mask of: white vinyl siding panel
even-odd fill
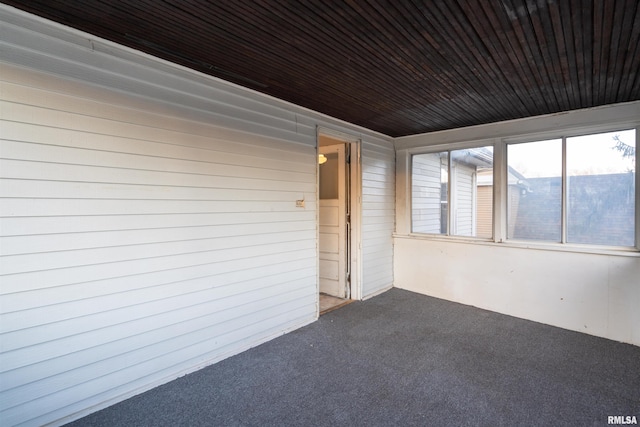
[[[412,232],[421,233],[441,234],[441,194],[442,190],[441,173],[442,166],[440,157],[437,152],[436,154],[422,155],[412,156],[412,192],[411,196],[412,206]]]
[[[223,141],[215,137],[217,129],[204,123],[189,123],[175,117],[139,111],[123,102],[109,105],[85,100],[80,86],[74,96],[32,86],[7,70],[3,75],[15,78],[13,82],[1,82],[2,139],[0,151],[0,187],[2,228],[0,265],[3,303],[1,328],[3,348],[0,378],[3,385],[3,418],[11,424],[42,422],[81,396],[94,402],[121,393],[122,384],[132,391],[193,366],[212,361],[316,318],[315,181],[314,147],[280,140],[271,147],[259,141],[253,146],[244,134],[234,146],[227,132]],[[305,209],[295,208],[295,199],[308,199]],[[33,414],[32,407],[41,408],[42,414]]]
[[[362,251],[363,263],[363,298],[369,297],[393,286],[393,234],[395,227],[395,152],[392,146],[386,141],[375,138],[362,138]]]
[[[474,236],[474,214],[475,194],[476,190],[474,177],[475,171],[475,167],[471,167],[458,164],[452,170],[453,180],[455,180],[452,186],[454,192],[453,209],[453,223],[455,227],[451,234],[463,236]]]

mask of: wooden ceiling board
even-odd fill
[[[487,123],[640,99],[640,0],[441,0],[426,2],[419,0],[254,0],[249,2],[192,0],[82,0],[0,0],[12,6],[193,69],[392,136],[401,136]]]

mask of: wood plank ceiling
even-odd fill
[[[622,102],[640,100],[640,0],[454,0],[432,1],[406,0],[253,0],[249,1],[165,0],[2,0],[9,5],[165,59],[392,136],[401,136]]]

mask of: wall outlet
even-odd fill
[[[305,201],[304,199],[302,200],[296,200],[296,207],[300,208],[304,208],[305,206]]]

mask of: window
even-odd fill
[[[319,200],[335,199],[339,199],[339,184],[338,173],[339,165],[338,152],[323,154],[323,155],[326,160],[321,164],[319,165],[321,172],[319,175]]]
[[[622,131],[507,145],[508,184],[507,235],[509,239],[536,240],[569,243],[616,246],[635,246],[635,130]]]
[[[492,217],[493,199],[493,146],[413,155],[412,160],[411,187],[412,195],[412,232],[420,233],[491,238],[493,225]]]
[[[450,149],[446,144],[451,144],[449,135],[435,135],[428,140],[439,148],[416,147],[416,140],[407,141],[407,147],[397,150],[398,201],[396,230],[398,234],[426,234],[430,236],[461,237],[500,243],[507,242],[520,246],[596,252],[640,250],[640,179],[637,175],[637,137],[639,128],[612,128],[594,133],[595,124],[587,129],[572,128],[565,136],[550,129],[537,133],[514,135],[512,139],[493,139],[485,144],[459,141]],[[477,138],[489,136],[481,132]]]

